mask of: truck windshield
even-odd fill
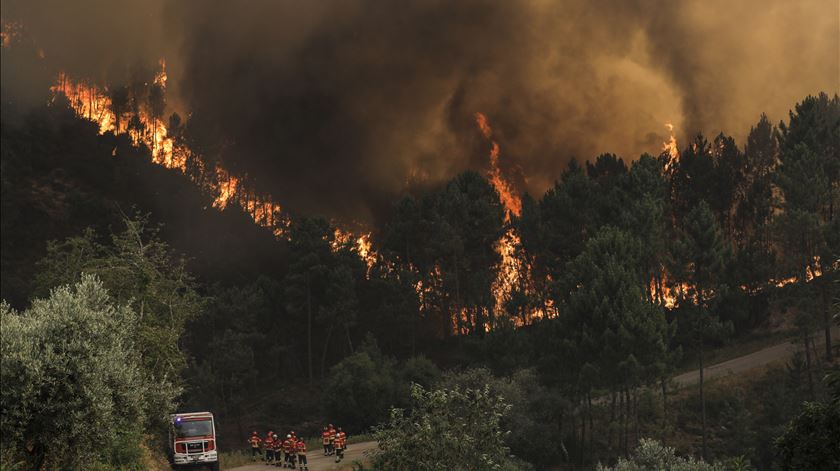
[[[186,438],[206,436],[213,436],[213,428],[211,420],[206,419],[204,420],[184,420],[176,423],[175,426],[176,438]]]

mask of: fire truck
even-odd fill
[[[216,434],[213,414],[209,412],[192,412],[170,414],[169,441],[169,458],[175,469],[191,467],[209,469],[213,471],[219,471]]]

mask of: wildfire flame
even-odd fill
[[[504,234],[496,243],[496,250],[501,259],[491,290],[495,300],[494,312],[498,317],[506,313],[505,304],[510,298],[514,289],[520,289],[527,292],[532,284],[532,271],[531,267],[520,251],[521,240],[519,235],[514,227],[509,227]],[[503,175],[499,166],[500,148],[498,143],[493,137],[493,131],[486,116],[478,111],[475,115],[475,120],[480,132],[490,143],[488,179],[499,194],[500,201],[505,208],[505,222],[510,222],[511,214],[517,217],[521,215],[522,205],[521,200],[514,190],[511,184]],[[528,320],[545,316],[544,309],[532,309],[526,313],[525,319],[517,319],[517,323],[521,325]],[[461,313],[462,319],[465,314]]]
[[[504,178],[498,164],[500,152],[500,147],[497,142],[493,139],[493,133],[486,116],[482,113],[478,112],[474,114],[476,122],[483,136],[490,141],[491,146],[490,155],[490,169],[487,173],[491,183],[499,194],[500,199],[506,210],[506,220],[510,220],[510,213],[518,217],[521,213],[521,200],[513,189],[511,184]]]
[[[337,227],[334,231],[333,239],[331,242],[331,247],[334,252],[339,250],[343,245],[352,244],[352,249],[367,266],[367,275],[377,261],[377,254],[373,249],[370,232],[357,236],[351,232]]]
[[[668,170],[679,157],[679,151],[678,151],[676,138],[674,134],[674,127],[672,123],[669,122],[664,125],[668,130],[670,135],[669,140],[663,143],[663,152],[668,154],[669,160],[666,164],[665,169]]]
[[[121,112],[119,117],[115,114],[112,100],[108,89],[98,87],[94,84],[72,80],[63,72],[58,75],[57,81],[50,89],[54,96],[65,95],[76,114],[98,124],[100,134],[111,132],[116,135],[127,134],[135,146],[145,145],[151,152],[152,161],[157,164],[189,175],[195,183],[200,183],[214,198],[212,206],[220,210],[225,209],[230,202],[235,202],[260,226],[270,228],[278,238],[287,232],[288,220],[282,216],[281,206],[269,196],[259,195],[254,191],[244,186],[242,178],[234,176],[218,163],[212,170],[212,178],[208,181],[187,172],[187,161],[193,162],[193,166],[204,172],[204,161],[184,145],[175,143],[161,117],[154,114],[150,105],[143,103],[137,96],[129,96],[128,100],[134,105],[135,113]],[[168,78],[165,60],[161,59],[153,83],[164,94]],[[111,155],[117,155],[115,147]]]
[[[355,242],[356,250],[359,256],[367,264],[368,274],[376,262],[377,258],[377,254],[373,249],[372,243],[370,239],[371,233],[367,233],[358,237]]]

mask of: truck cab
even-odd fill
[[[169,453],[170,459],[175,468],[198,467],[208,468],[213,471],[219,471],[219,466],[215,426],[213,414],[209,412],[192,412],[190,413],[178,413],[170,415],[169,440]]]

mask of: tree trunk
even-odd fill
[[[412,356],[416,356],[416,344],[417,322],[419,313],[413,313],[412,318],[411,342],[411,348]]]
[[[634,401],[634,417],[635,421],[634,440],[634,444],[638,443],[640,438],[639,408],[639,388],[637,387],[634,391],[635,400]]]
[[[578,402],[578,409],[580,412],[580,434],[578,451],[579,455],[579,462],[582,466],[584,462],[586,437],[586,422],[585,413],[582,409],[583,403],[582,398]]]
[[[454,261],[453,265],[455,280],[456,300],[455,298],[458,333],[459,343],[462,336],[463,326],[461,303],[460,288],[459,276],[458,261],[457,253],[453,254]]]
[[[702,334],[701,335],[699,353],[699,369],[700,379],[699,383],[700,391],[702,426],[702,439],[701,456],[705,461],[706,457],[706,412],[704,390],[704,368],[703,359],[704,352]]]
[[[327,333],[322,354],[321,365],[321,378],[323,379],[325,376],[325,371],[326,367],[325,366],[329,343],[333,329],[332,322],[327,331]]]
[[[826,358],[827,362],[831,362],[833,358],[832,351],[831,326],[832,327],[830,312],[829,314],[831,302],[824,286],[821,287],[822,295],[822,308],[825,340]],[[813,282],[817,282],[816,278]]]
[[[627,440],[626,442],[627,434],[627,394],[624,386],[622,384],[619,394],[620,403],[618,408],[621,413],[621,422],[618,434],[618,446],[623,454],[627,455]]]
[[[311,295],[310,276],[308,272],[306,274],[306,290],[307,296],[306,300],[307,306],[307,343],[308,365],[308,372],[310,385],[313,381],[312,347],[312,318]]]
[[[349,330],[349,327],[345,322],[344,327],[346,335],[346,339],[347,339],[350,352],[352,354],[354,353],[354,349],[351,337]]]
[[[625,394],[625,409],[624,432],[624,454],[627,455],[629,454],[629,441],[630,419],[631,406],[630,401],[630,394],[629,387],[625,387],[624,396]]]
[[[558,417],[558,422],[557,422],[560,441],[561,453],[562,451],[564,461],[567,462],[569,461],[569,457],[568,453],[563,436],[564,413],[562,409]]]
[[[808,333],[807,327],[803,329],[803,342],[805,351],[806,363],[806,370],[808,383],[809,393],[809,398],[812,402],[815,396],[812,369],[811,352],[809,346],[809,340],[810,334]]]
[[[665,378],[661,378],[661,385],[663,405],[663,419],[662,423],[661,436],[660,436],[663,446],[666,445],[667,433],[667,426],[668,422],[667,415],[668,411],[667,406],[667,382]]]
[[[615,391],[611,391],[611,397],[610,418],[608,430],[608,439],[607,441],[608,447],[611,451],[613,444],[613,434],[615,426],[616,414],[616,409],[617,395]]]
[[[35,445],[32,453],[35,455],[34,464],[33,469],[40,471],[44,464],[46,456],[46,452],[43,447],[39,445]]]
[[[592,410],[592,403],[591,390],[587,392],[587,410],[589,422],[589,429],[590,433],[589,438],[589,457],[591,462],[594,446],[594,430]]]
[[[616,394],[617,398],[617,413],[616,436],[616,450],[621,452],[622,448],[623,407],[623,402],[622,387],[619,388]]]

